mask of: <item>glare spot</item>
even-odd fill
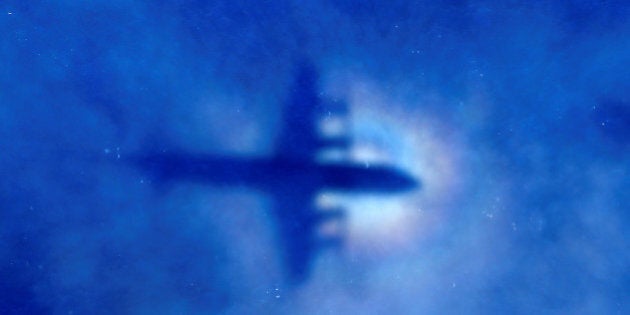
[[[364,165],[369,168],[369,161],[376,162],[385,162],[392,159],[388,154],[386,150],[379,148],[376,144],[364,143],[359,143],[351,149],[350,156],[352,160],[359,161],[364,161]]]

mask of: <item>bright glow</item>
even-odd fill
[[[451,200],[456,197],[460,187],[459,169],[461,149],[451,131],[437,118],[421,111],[424,106],[404,106],[387,97],[377,86],[366,81],[356,80],[350,87],[351,92],[348,96],[351,110],[351,126],[354,143],[350,153],[350,159],[367,165],[386,163],[410,173],[422,182],[422,189],[402,195],[361,197],[355,195],[337,196],[338,200],[349,213],[347,249],[354,256],[366,256],[374,258],[399,252],[416,250],[438,230],[448,216],[446,200]],[[408,108],[414,108],[413,113],[409,112]]]

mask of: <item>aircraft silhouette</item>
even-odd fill
[[[322,209],[314,204],[315,197],[323,190],[362,193],[390,193],[406,191],[418,186],[419,182],[403,172],[388,165],[368,165],[346,160],[339,161],[320,159],[317,155],[327,149],[347,150],[352,143],[347,136],[325,136],[318,132],[318,122],[321,117],[331,113],[347,115],[347,107],[341,103],[329,103],[327,107],[317,94],[317,73],[309,62],[301,63],[285,108],[284,125],[277,142],[277,150],[273,156],[266,158],[227,157],[179,152],[162,152],[146,155],[134,160],[137,165],[153,174],[158,181],[187,180],[218,186],[245,186],[261,190],[270,195],[274,202],[272,211],[277,222],[277,238],[283,244],[284,262],[289,282],[296,284],[302,282],[308,277],[313,256],[316,251],[328,245],[339,244],[341,237],[337,235],[323,236],[319,229],[326,223],[344,218],[344,211],[340,209]]]

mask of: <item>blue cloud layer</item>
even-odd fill
[[[316,313],[320,312],[481,313],[627,313],[630,282],[627,232],[628,175],[630,30],[627,5],[622,1],[537,4],[514,1],[502,4],[489,1],[436,4],[430,1],[340,2],[179,1],[163,4],[122,0],[81,3],[74,1],[39,2],[11,1],[1,4],[0,77],[0,229],[1,233],[0,308],[3,313]],[[319,64],[326,93],[350,99],[356,113],[380,113],[400,123],[389,136],[430,140],[440,152],[420,152],[424,166],[448,160],[454,171],[443,191],[429,180],[426,193],[409,202],[426,213],[438,227],[421,237],[415,234],[403,250],[374,258],[365,247],[355,262],[324,255],[311,282],[298,290],[284,287],[267,197],[248,190],[226,191],[180,183],[164,190],[123,161],[132,154],[152,148],[179,148],[200,152],[265,155],[271,153],[295,61],[306,56]],[[445,180],[445,171],[426,169],[426,179]]]

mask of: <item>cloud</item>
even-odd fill
[[[2,269],[1,308],[10,312],[214,312],[239,313],[270,311],[281,313],[358,312],[517,313],[622,313],[626,308],[628,241],[624,235],[627,176],[627,81],[628,50],[626,9],[621,2],[556,4],[440,4],[397,1],[382,3],[261,3],[253,1],[186,1],[160,5],[131,1],[93,2],[89,4],[68,1],[39,5],[24,2],[2,4],[0,23],[6,34],[0,42],[0,55],[7,65],[0,71],[0,175],[0,216]],[[164,195],[147,176],[123,162],[132,154],[150,149],[176,148],[214,153],[271,154],[295,60],[306,55],[320,67],[324,92],[351,102],[357,139],[366,140],[423,178],[426,189],[394,205],[398,212],[422,210],[422,214],[397,218],[410,229],[384,233],[383,242],[355,248],[344,255],[322,254],[311,282],[299,289],[284,288],[267,197],[248,191],[225,191],[191,185],[175,185]],[[360,215],[359,203],[347,200],[352,214]],[[363,217],[352,224],[370,225],[376,223]],[[396,250],[387,242],[405,237]]]

